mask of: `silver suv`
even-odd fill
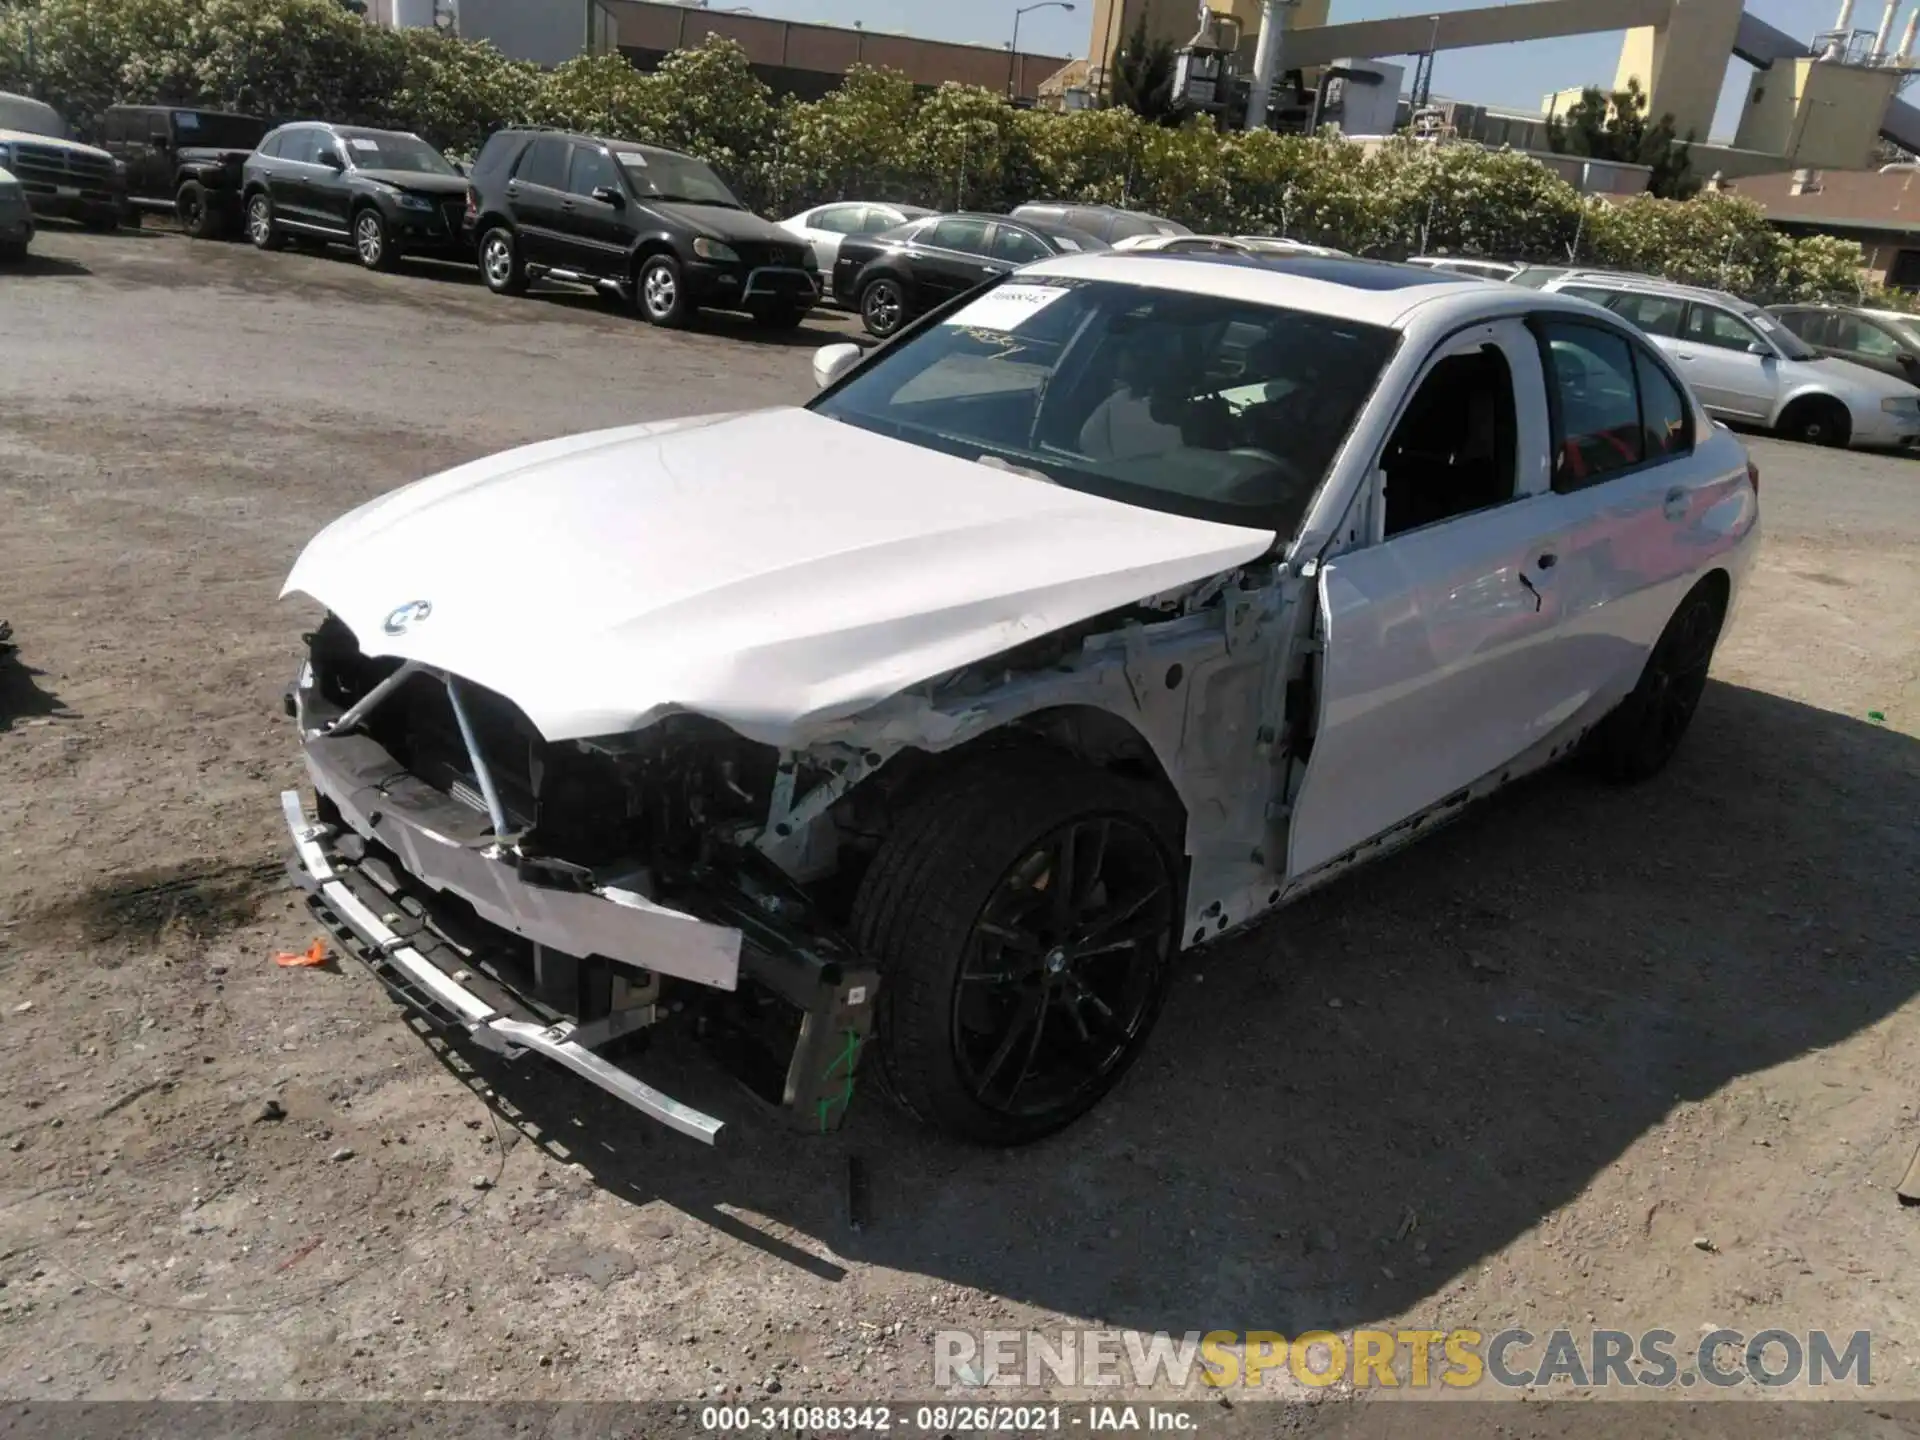
[[[1722,420],[1764,426],[1787,438],[1824,445],[1920,446],[1920,391],[1909,383],[1845,360],[1821,356],[1765,310],[1730,294],[1642,278],[1576,270],[1558,275],[1539,288],[1585,299],[1611,310],[1638,326],[1672,359],[1707,411]]]

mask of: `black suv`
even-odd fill
[[[241,212],[242,165],[269,128],[268,121],[249,115],[158,106],[119,105],[105,111],[101,121],[101,147],[125,166],[130,216],[136,219],[142,211],[173,211],[187,233],[197,238],[219,238],[238,231]]]
[[[817,263],[806,241],[749,212],[707,164],[683,154],[613,139],[538,129],[506,129],[490,136],[473,165],[468,210],[484,279],[496,293],[520,293],[532,277],[545,276],[594,286],[627,297],[650,323],[683,326],[700,306],[747,311],[763,326],[786,329],[799,324],[819,296]]]
[[[351,244],[363,265],[371,269],[391,269],[404,252],[471,260],[471,249],[463,235],[467,184],[464,176],[432,145],[410,133],[302,121],[280,127],[267,136],[243,166],[243,190],[248,237],[261,249],[279,248],[289,237]]]

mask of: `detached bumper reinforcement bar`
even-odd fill
[[[313,891],[362,943],[403,974],[409,984],[455,1017],[479,1045],[512,1059],[530,1050],[579,1074],[624,1103],[675,1130],[708,1144],[714,1143],[725,1123],[676,1101],[604,1059],[573,1038],[575,1027],[569,1022],[546,1025],[505,1015],[430,961],[361,900],[336,871],[322,843],[327,831],[308,818],[297,791],[287,790],[281,796],[283,812],[292,837],[297,863]]]

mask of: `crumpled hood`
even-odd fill
[[[770,745],[803,744],[809,728],[856,713],[908,686],[1060,628],[1255,559],[1273,544],[1273,533],[1164,515],[912,446],[794,408],[615,429],[533,445],[464,465],[380,497],[334,522],[306,546],[281,593],[304,593],[334,611],[370,654],[409,658],[453,672],[511,698],[549,740],[628,732],[678,709],[703,713]],[[388,617],[423,603],[430,612],[389,634]]]
[[[368,178],[411,193],[436,196],[464,196],[468,189],[468,181],[464,176],[415,171],[374,168],[362,168],[357,173]]]

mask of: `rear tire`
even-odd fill
[[[504,226],[495,226],[484,232],[477,248],[477,256],[484,283],[496,294],[519,295],[526,291],[528,280],[515,235]]]
[[[634,303],[643,317],[655,326],[672,329],[683,328],[690,322],[694,308],[689,302],[683,274],[678,262],[672,255],[656,254],[643,259],[636,268],[633,284]]]
[[[858,307],[865,329],[877,338],[889,338],[904,326],[908,317],[905,293],[900,282],[889,276],[880,276],[866,283],[860,291]]]
[[[1589,735],[1582,757],[1593,771],[1612,782],[1631,783],[1651,778],[1668,764],[1687,731],[1702,696],[1725,616],[1725,596],[1716,582],[1706,580],[1690,591],[1669,621],[1648,658],[1636,687]]]
[[[226,232],[226,216],[220,206],[214,203],[203,185],[197,181],[187,181],[181,185],[176,197],[176,215],[183,231],[191,238],[206,240],[223,238]]]
[[[271,198],[265,191],[257,191],[246,200],[246,225],[248,238],[256,248],[269,251],[281,249],[286,241],[285,233],[278,224]]]
[[[985,1145],[1011,1145],[1036,1140],[1071,1123],[1106,1095],[1140,1053],[1166,993],[1178,946],[1181,890],[1176,863],[1179,825],[1157,790],[1059,754],[994,755],[961,769],[908,805],[863,876],[852,913],[855,942],[881,969],[875,1045],[892,1091],[913,1114],[944,1131]]]
[[[1851,418],[1844,404],[1830,398],[1815,396],[1796,401],[1782,414],[1777,430],[1782,437],[1802,443],[1844,448],[1850,440]]]

